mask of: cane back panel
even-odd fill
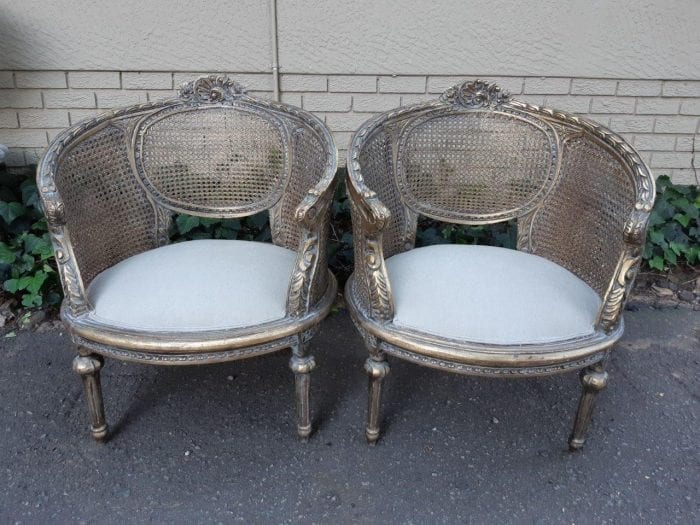
[[[521,247],[555,262],[569,270],[587,283],[603,297],[625,245],[624,232],[625,223],[633,212],[635,203],[635,190],[629,167],[609,146],[587,134],[580,134],[564,141],[562,149],[561,173],[556,186],[537,211],[533,214],[528,246]]]
[[[539,122],[525,114],[515,115],[499,111],[476,111],[458,107],[415,118],[405,127],[399,142],[396,170],[397,183],[405,204],[417,212],[435,219],[470,224],[506,220],[523,214],[534,208],[553,182],[556,169],[557,155],[557,140],[553,129],[548,124]]]
[[[86,287],[96,275],[123,259],[157,246],[158,242],[156,223],[158,219],[153,204],[133,174],[128,155],[129,127],[138,117],[113,120],[77,138],[70,148],[60,156],[55,175],[55,184],[63,200],[66,229],[70,232],[70,241]]]
[[[173,211],[229,217],[246,215],[270,208],[279,200],[288,178],[287,145],[286,129],[283,123],[271,113],[261,111],[253,106],[241,104],[234,107],[222,106],[185,108],[179,107],[166,108],[147,117],[139,125],[134,135],[134,150],[137,174],[155,201]]]

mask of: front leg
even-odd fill
[[[76,356],[73,361],[73,370],[81,376],[91,422],[91,433],[95,440],[100,441],[104,441],[107,435],[108,429],[106,422],[100,378],[100,371],[104,362],[102,356],[94,354]]]
[[[389,365],[386,360],[384,353],[376,350],[370,350],[371,355],[367,359],[365,363],[365,369],[368,374],[368,405],[366,429],[365,433],[367,441],[369,445],[375,445],[379,437],[380,431],[381,398],[382,396],[382,384],[390,369]]]
[[[297,431],[302,440],[307,441],[311,431],[310,408],[309,398],[310,386],[310,373],[315,366],[315,361],[312,355],[307,355],[308,349],[308,343],[303,343],[300,336],[299,342],[292,347],[293,354],[290,360],[289,366],[295,375],[296,405],[297,419]]]
[[[582,387],[582,393],[580,399],[572,433],[569,439],[569,450],[574,451],[581,449],[585,442],[585,435],[591,420],[593,410],[596,397],[607,385],[608,381],[608,375],[602,362],[598,362],[582,370],[580,374],[580,380]]]

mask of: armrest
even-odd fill
[[[394,306],[389,278],[383,253],[382,231],[390,220],[390,211],[379,199],[375,193],[364,185],[359,178],[349,174],[346,185],[351,204],[355,255],[353,284],[359,300],[357,304],[363,305],[365,315],[373,319],[388,322],[394,317]]]
[[[42,202],[53,247],[58,271],[64,293],[64,303],[71,315],[78,316],[91,309],[87,296],[86,287],[82,278],[69,236],[66,229],[65,205],[52,181],[47,181],[46,177],[42,176],[42,167],[40,163],[37,175]]]
[[[294,217],[301,227],[295,264],[291,275],[287,301],[287,314],[296,317],[300,317],[306,314],[315,301],[325,292],[328,280],[326,248],[328,234],[329,214],[337,182],[335,172],[329,170],[315,187],[309,190],[295,210]]]
[[[321,224],[326,209],[330,207],[337,184],[336,174],[327,172],[321,180],[312,188],[308,191],[295,211],[295,220],[304,227],[310,230],[317,229]]]
[[[389,221],[391,215],[389,210],[380,200],[375,192],[366,187],[363,183],[354,181],[352,176],[348,176],[347,181],[347,190],[352,203],[353,203],[358,214],[358,219],[362,222],[364,229],[367,233],[378,233],[382,231]]]
[[[628,174],[632,180],[634,195],[634,208],[627,216],[622,227],[623,246],[614,271],[603,297],[603,302],[596,321],[596,328],[609,333],[619,325],[624,307],[639,269],[646,240],[647,226],[656,196],[656,187],[652,173],[636,151],[616,134],[586,119],[580,119],[586,128],[592,131],[618,154],[627,168]]]
[[[606,332],[610,332],[618,326],[624,306],[639,269],[646,238],[646,227],[650,216],[651,204],[638,201],[638,209],[634,210],[624,225],[623,235],[625,244],[614,273],[603,299],[603,303],[596,319],[596,327]]]

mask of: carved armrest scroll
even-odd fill
[[[361,192],[357,190],[352,180],[348,176],[347,189],[351,202],[352,219],[355,226],[354,230],[357,237],[355,241],[355,278],[363,280],[360,285],[366,287],[369,301],[367,315],[374,319],[389,322],[394,316],[394,306],[389,278],[383,253],[382,231],[390,219],[390,211],[380,200],[375,193],[365,187]]]

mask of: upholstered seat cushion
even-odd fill
[[[539,256],[502,248],[466,245],[435,245],[411,250],[389,258],[386,262],[395,305],[394,325],[448,338],[499,345],[548,343],[592,335],[594,331],[594,324],[601,301],[595,291],[569,271]]]
[[[164,246],[133,256],[102,272],[93,280],[88,289],[88,297],[95,310],[90,315],[93,320],[114,326],[137,330],[182,332],[225,329],[255,325],[284,318],[288,286],[296,255],[293,251],[266,243],[232,240],[196,240]]]

